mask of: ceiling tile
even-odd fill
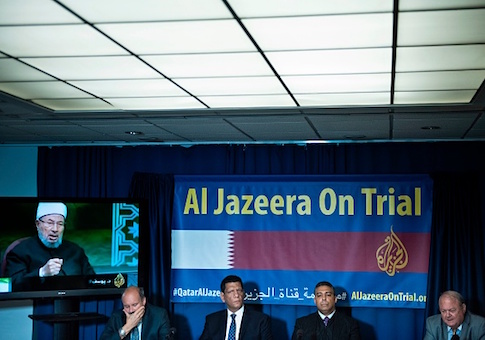
[[[353,92],[381,92],[390,90],[391,82],[391,74],[381,73],[383,74],[360,74],[338,75],[318,75],[296,76],[283,76],[282,79],[292,92],[299,94],[340,93]]]
[[[389,138],[389,132],[390,124],[388,115],[370,114],[324,115],[312,116],[308,117],[317,130],[322,139],[336,140],[385,139]]]
[[[397,41],[397,46],[415,46],[438,45],[465,44],[485,43],[485,19],[485,8],[483,9],[477,9],[446,11],[405,12],[399,14],[399,25]]]
[[[172,1],[150,0],[139,0],[135,1],[131,0],[85,0],[81,1],[75,0],[61,0],[60,2],[85,19],[95,23],[108,22],[124,22],[147,21],[174,20],[207,19],[214,19],[227,18],[231,17],[230,13],[221,0],[182,0]]]
[[[21,24],[25,25],[36,24],[55,24],[80,23],[81,20],[58,4],[50,0],[18,0],[14,1],[1,1],[0,22],[4,25],[17,25]]]
[[[472,70],[468,70],[464,71],[447,71],[425,72],[419,72],[397,73],[395,83],[395,89],[400,92],[407,91],[440,90],[476,90],[482,83],[485,77],[485,70],[476,71]]]
[[[236,95],[279,94],[287,94],[284,88],[277,78],[273,77],[226,77],[224,78],[187,78],[175,79],[173,80],[191,93],[197,96],[220,95]]]
[[[8,58],[0,58],[0,81],[28,81],[49,80],[53,80],[55,79],[38,70],[21,62],[14,59]]]
[[[391,48],[379,48],[377,49],[352,49],[324,50],[302,51],[267,52],[266,55],[272,65],[280,75],[306,75],[329,74],[338,74],[391,72],[392,64],[392,52]]]
[[[118,80],[98,80],[90,81],[86,80],[70,81],[73,85],[91,93],[95,93],[100,97],[129,97],[170,96],[185,96],[188,94],[167,79],[125,79],[127,80],[120,79]]]
[[[67,84],[59,81],[39,81],[37,82],[14,82],[0,83],[0,90],[15,96],[27,99],[56,98],[92,98],[92,96]]]
[[[295,98],[300,105],[306,107],[333,106],[344,106],[367,105],[390,105],[390,96],[388,92],[375,92],[373,93],[336,93],[314,94],[295,94]]]
[[[160,78],[161,75],[136,58],[129,56],[112,56],[108,57],[70,57],[48,58],[24,58],[23,61],[46,72],[62,79],[71,80],[119,79],[152,78]]]
[[[223,96],[202,96],[204,95],[198,97],[211,108],[250,108],[273,107],[295,107],[296,105],[295,101],[288,95],[243,95],[233,96],[229,95]]]
[[[0,45],[3,52],[16,57],[69,56],[110,55],[117,55],[128,54],[125,50],[111,40],[104,36],[88,25],[57,25],[39,26],[35,25],[33,26],[0,26]],[[19,41],[28,41],[28,43],[19,43]]]
[[[442,70],[466,70],[485,69],[485,44],[476,44],[472,45],[433,46],[413,47],[401,47],[397,48],[396,67],[397,72],[423,71]]]
[[[99,99],[81,99],[36,99],[32,101],[38,104],[52,109],[61,111],[68,110],[113,110],[113,106]]]
[[[142,56],[141,58],[165,75],[170,78],[203,77],[252,76],[273,75],[271,68],[260,54],[255,52],[243,53],[221,53],[199,54],[181,54],[159,55]]]
[[[404,11],[419,10],[442,9],[451,9],[470,8],[483,7],[484,4],[484,0],[462,0],[458,1],[452,0],[436,0],[432,1],[412,0],[399,0],[399,10]]]
[[[387,47],[392,46],[392,13],[374,14],[321,16],[245,19],[241,20],[263,51],[302,50],[327,49],[346,48]]]
[[[254,51],[256,50],[253,44],[240,27],[235,20],[213,20],[209,21],[183,21],[136,23],[120,24],[102,24],[95,26],[113,38],[132,52],[138,54],[194,53],[215,52],[231,52]]]
[[[204,108],[205,106],[194,98],[186,96],[187,97],[156,97],[134,98],[106,98],[114,107],[118,109],[129,110],[152,110],[183,109],[195,109]]]
[[[254,17],[291,16],[320,15],[354,13],[364,13],[391,12],[394,4],[390,1],[370,0],[363,1],[359,0],[333,1],[309,0],[302,1],[286,0],[267,0],[263,1],[257,0],[228,0],[229,4],[238,14],[241,18]]]
[[[411,91],[407,92],[403,91],[396,91],[394,97],[394,103],[399,105],[414,104],[434,104],[457,103],[469,103],[471,99],[472,99],[476,92],[475,90],[443,90],[439,91]]]
[[[457,138],[461,138],[471,126],[476,117],[476,113],[453,113],[425,114],[421,113],[413,114],[404,114],[394,115],[393,126],[395,138],[407,138],[411,135],[415,138],[440,139]],[[439,127],[439,129],[423,129],[423,127]]]

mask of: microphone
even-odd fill
[[[165,339],[170,340],[175,339],[174,337],[176,333],[176,329],[175,327],[171,327],[168,334],[166,335]]]
[[[302,329],[298,329],[297,332],[296,338],[297,340],[301,340],[303,337],[303,331]]]

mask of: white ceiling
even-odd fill
[[[341,0],[81,0],[0,0],[0,144],[30,144],[41,145],[98,143],[115,144],[158,143],[175,144],[198,143],[233,143],[446,140],[485,140],[485,4],[485,0]]]

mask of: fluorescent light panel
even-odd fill
[[[44,98],[81,98],[92,97],[92,96],[71,86],[59,81],[41,81],[37,82],[14,82],[0,83],[0,90],[21,98],[27,99]]]
[[[311,0],[300,1],[290,0],[267,0],[263,1],[257,0],[228,0],[229,4],[238,14],[241,18],[256,17],[315,15],[341,14],[350,13],[364,13],[391,12],[393,8],[393,1],[371,0],[364,1],[360,0],[333,1]]]
[[[219,96],[200,96],[199,98],[211,108],[238,108],[279,107],[295,107],[296,104],[289,95],[251,95],[229,96]]]
[[[247,95],[270,94],[286,94],[286,91],[277,78],[273,77],[228,77],[226,78],[187,78],[175,79],[176,82],[193,94],[197,96],[220,95]]]
[[[485,70],[478,71],[474,70],[470,71],[448,71],[426,72],[420,72],[398,73],[396,74],[395,91],[409,91],[432,90],[470,90],[477,89],[482,83],[485,77]]]
[[[0,22],[4,25],[19,25],[42,24],[57,24],[80,23],[81,20],[54,2],[49,0],[18,0],[14,1],[1,1]]]
[[[343,15],[327,16],[253,19],[243,19],[242,21],[262,49],[268,51],[329,49],[344,48],[388,47],[392,46],[392,13],[383,14]]]
[[[118,109],[129,110],[145,110],[188,109],[195,109],[204,108],[206,107],[194,98],[186,96],[188,97],[167,97],[145,98],[108,98],[106,99]]]
[[[408,12],[400,13],[398,18],[399,22],[398,37],[397,42],[398,46],[446,45],[457,44],[466,44],[485,43],[485,9],[475,9],[471,10],[441,11]]]
[[[61,0],[60,2],[83,17],[85,19],[95,23],[120,22],[151,21],[180,20],[211,19],[232,18],[232,16],[221,0],[178,0],[174,1],[164,0],[139,0],[135,1],[131,0],[85,0],[81,1],[77,0]]]
[[[0,27],[0,46],[5,53],[19,57],[66,56],[111,55],[129,54],[113,42],[98,32],[88,25],[49,25],[47,26],[8,26]],[[19,41],[25,41],[25,43],[19,43]]]
[[[368,105],[390,105],[390,96],[389,92],[373,92],[371,93],[336,93],[314,94],[295,94],[295,97],[299,104],[304,107],[333,106],[345,106]]]
[[[37,70],[14,59],[0,58],[0,81],[26,81],[49,80],[53,80],[55,79]]]
[[[338,75],[319,75],[297,76],[283,76],[282,79],[289,88],[291,92],[298,94],[325,93],[335,93],[358,92],[364,93],[367,92],[389,92],[391,84],[391,77],[390,73],[383,73],[381,74],[360,74]]]
[[[416,91],[412,92],[400,91],[396,91],[394,96],[395,100],[395,104],[435,104],[458,103],[468,103],[472,99],[475,94],[476,90],[448,90],[444,91]]]
[[[85,81],[71,81],[70,83],[91,93],[95,93],[99,96],[104,97],[136,97],[159,96],[185,96],[188,94],[166,79],[136,79],[132,80],[107,80]]]
[[[109,104],[99,99],[37,99],[32,101],[42,106],[47,107],[54,110],[65,111],[77,110],[78,111],[101,110],[113,110],[113,107]]]
[[[164,22],[119,24],[103,24],[97,25],[97,27],[136,54],[194,53],[215,52],[239,52],[256,51],[255,47],[235,20],[213,20],[211,21],[186,21]]]
[[[383,72],[390,73],[392,65],[392,52],[391,48],[379,48],[377,49],[348,49],[334,50],[300,51],[270,52],[265,53],[270,62],[275,68],[280,75],[301,75],[326,74],[374,73]]]
[[[425,1],[420,0],[399,0],[399,10],[402,11],[418,10],[441,9],[447,9],[470,8],[483,7],[484,3],[483,0],[462,0],[458,1],[454,0]]]
[[[462,70],[485,69],[485,44],[478,45],[473,45],[432,46],[416,47],[403,47],[397,48],[396,67],[396,72],[422,71],[441,70]]]
[[[145,61],[156,68],[166,76],[170,78],[203,77],[243,76],[263,76],[274,75],[268,64],[260,54],[255,52],[248,53],[226,53],[204,54],[183,54],[167,55],[141,56]]]
[[[81,57],[47,58],[22,58],[23,61],[58,77],[62,79],[71,80],[119,79],[154,78],[160,78],[161,75],[136,58],[129,56],[113,56],[109,57]]]

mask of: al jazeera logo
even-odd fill
[[[383,244],[377,249],[376,254],[377,263],[380,270],[384,272],[389,276],[393,276],[402,269],[406,267],[408,263],[408,254],[406,249],[404,245],[397,235],[394,232],[391,225],[391,234],[385,238],[384,244]]]
[[[118,288],[122,287],[125,283],[126,281],[122,274],[120,273],[115,277],[114,281],[114,285]]]

